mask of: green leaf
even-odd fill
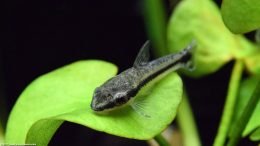
[[[253,76],[243,81],[241,85],[238,99],[237,105],[235,109],[234,120],[233,119],[234,123],[240,116],[244,110],[248,102],[254,91],[259,80],[259,76]],[[260,127],[260,100],[252,115],[244,131],[243,130],[243,135],[244,137],[252,133],[252,134],[250,137],[251,140],[260,140],[260,131],[259,133]],[[252,132],[257,129],[258,130],[253,133]]]
[[[250,139],[253,141],[259,141],[260,137],[260,128],[258,128],[250,135]]]
[[[219,10],[213,1],[209,0],[184,0],[186,1],[181,1],[171,16],[168,28],[168,40],[169,52],[176,52],[183,48],[193,40],[197,41],[197,47],[195,51],[194,59],[196,68],[194,72],[186,73],[190,76],[197,77],[215,72],[226,63],[235,58],[239,59],[244,57],[248,55],[253,52],[255,48],[253,47],[251,43],[241,36],[232,34],[225,26],[222,21]]]
[[[226,25],[232,32],[237,33],[244,33],[260,28],[260,16],[259,18],[260,10],[260,1],[258,0],[224,0],[221,7],[221,11],[223,18],[224,21]]]
[[[39,146],[43,146],[47,145],[52,136],[64,120],[82,125],[96,130],[101,131],[115,135],[130,138],[147,140],[152,138],[166,128],[166,127],[174,118],[176,114],[177,108],[180,102],[182,93],[182,81],[176,73],[169,74],[159,82],[154,81],[146,86],[138,94],[136,98],[145,99],[144,112],[150,116],[150,119],[134,111],[129,105],[116,111],[106,114],[98,114],[92,111],[90,107],[93,92],[95,88],[111,77],[115,75],[116,71],[116,67],[108,63],[100,61],[80,61],[53,71],[40,77],[31,83],[20,96],[13,109],[9,118],[7,129],[6,138],[6,143],[35,143]]]

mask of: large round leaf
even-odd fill
[[[93,92],[95,88],[111,77],[115,75],[116,69],[115,65],[100,61],[81,61],[66,66],[49,73],[40,77],[31,83],[20,96],[13,109],[9,118],[7,129],[6,138],[6,143],[35,143],[39,146],[47,145],[54,133],[64,120],[76,123],[101,131],[115,135],[130,138],[141,139],[145,140],[150,139],[163,130],[175,117],[177,108],[180,102],[182,93],[182,81],[176,73],[170,74],[158,82],[155,81],[147,86],[138,93],[137,98],[144,103],[141,111],[137,112],[128,106],[107,114],[98,114],[92,111],[90,107]],[[149,117],[143,116],[140,112],[146,113]]]
[[[259,77],[255,76],[253,77],[251,77],[242,82],[239,92],[238,102],[235,109],[234,122],[240,117],[246,106],[255,89],[257,84],[259,80]],[[259,100],[257,106],[255,109],[245,129],[243,133],[243,136],[246,136],[252,133],[250,137],[250,139],[255,140],[260,140],[260,102]],[[257,130],[254,132],[252,131]]]
[[[193,76],[200,76],[215,72],[227,62],[234,58],[242,58],[246,56],[252,52],[255,48],[246,39],[241,36],[232,34],[225,26],[221,18],[220,13],[218,8],[212,0],[185,0],[180,2],[170,19],[168,30],[168,44],[169,52],[176,52],[183,48],[193,40],[195,40],[197,44],[194,57],[196,68],[193,72],[188,73],[188,75]]]
[[[224,0],[221,7],[221,11],[222,13],[223,19],[226,25],[232,32],[237,33],[243,33],[247,32],[260,28],[260,16],[259,18],[260,10],[260,1],[258,0]]]

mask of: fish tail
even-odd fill
[[[196,46],[196,43],[194,39],[189,45],[180,52],[179,52],[182,57],[181,56],[181,61],[183,65],[183,68],[187,69],[187,70],[191,71],[195,69],[194,58],[194,54]]]

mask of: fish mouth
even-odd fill
[[[93,111],[100,112],[109,110],[113,109],[116,105],[113,103],[108,103],[104,104],[100,103],[96,103],[94,100],[92,101],[90,106]]]
[[[91,108],[94,112],[99,113],[106,113],[114,110],[116,107],[109,107],[111,108],[101,107],[91,106]]]
[[[94,101],[93,99],[90,106],[93,111],[98,111],[96,112],[100,111],[103,111],[104,110],[101,106],[97,106]]]
[[[91,109],[94,111],[102,111],[102,109],[95,107],[91,105]]]
[[[95,107],[91,106],[91,109],[96,112],[101,112],[105,110],[105,109],[99,107]]]

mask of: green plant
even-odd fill
[[[168,75],[160,81],[154,81],[148,85],[138,93],[137,98],[144,99],[146,104],[144,109],[152,118],[142,117],[128,106],[107,115],[101,115],[93,113],[90,108],[90,102],[94,89],[108,79],[116,74],[117,70],[113,64],[107,62],[94,60],[87,60],[74,63],[58,69],[38,78],[29,85],[20,96],[15,105],[9,118],[5,136],[5,143],[35,143],[40,146],[47,145],[55,132],[64,120],[75,123],[114,135],[143,140],[154,138],[160,145],[164,146],[169,145],[160,134],[174,119],[177,113],[177,121],[183,134],[184,142],[185,146],[197,146],[201,145],[193,115],[189,103],[187,95],[183,93],[183,85],[181,80],[177,73],[172,73]],[[218,132],[213,146],[224,146],[227,140],[227,146],[235,146],[241,137],[249,136],[251,140],[260,141],[260,106],[259,102],[260,94],[259,78],[260,70],[260,52],[258,46],[254,43],[248,40],[241,34],[233,34],[236,33],[244,33],[256,29],[260,27],[260,21],[258,17],[260,7],[257,7],[259,3],[257,0],[250,2],[243,0],[225,0],[222,5],[221,12],[213,1],[209,0],[184,0],[178,3],[168,22],[166,20],[165,10],[163,5],[160,0],[145,0],[145,17],[148,34],[155,48],[156,55],[164,55],[173,52],[177,52],[194,39],[197,43],[197,48],[194,54],[194,60],[196,67],[193,72],[181,72],[188,76],[197,78],[214,73],[218,70],[225,64],[233,60],[235,64],[231,74],[226,101]],[[243,79],[242,74],[245,69],[250,73],[249,77]],[[1,139],[1,126],[0,128],[0,143]]]
[[[3,129],[1,124],[0,127],[0,143],[3,143],[4,141],[4,134]]]
[[[115,112],[108,116],[104,115],[96,115],[90,108],[90,103],[94,89],[108,79],[116,74],[116,67],[112,64],[100,61],[80,61],[64,67],[45,75],[37,79],[26,88],[19,98],[10,116],[7,128],[6,139],[6,143],[37,143],[37,145],[47,145],[51,137],[63,121],[68,121],[83,125],[97,130],[125,137],[139,139],[150,139],[156,135],[166,127],[172,120],[175,116],[177,112],[167,112],[170,111],[177,111],[177,108],[181,100],[182,90],[182,84],[181,80],[177,74],[173,73],[154,85],[147,86],[136,96],[146,96],[145,103],[149,104],[147,110],[152,118],[148,118],[141,116],[129,107]],[[161,102],[155,102],[154,97],[161,100]],[[151,90],[148,95],[144,90]],[[156,110],[160,108],[162,110]],[[164,92],[166,90],[169,92]]]

